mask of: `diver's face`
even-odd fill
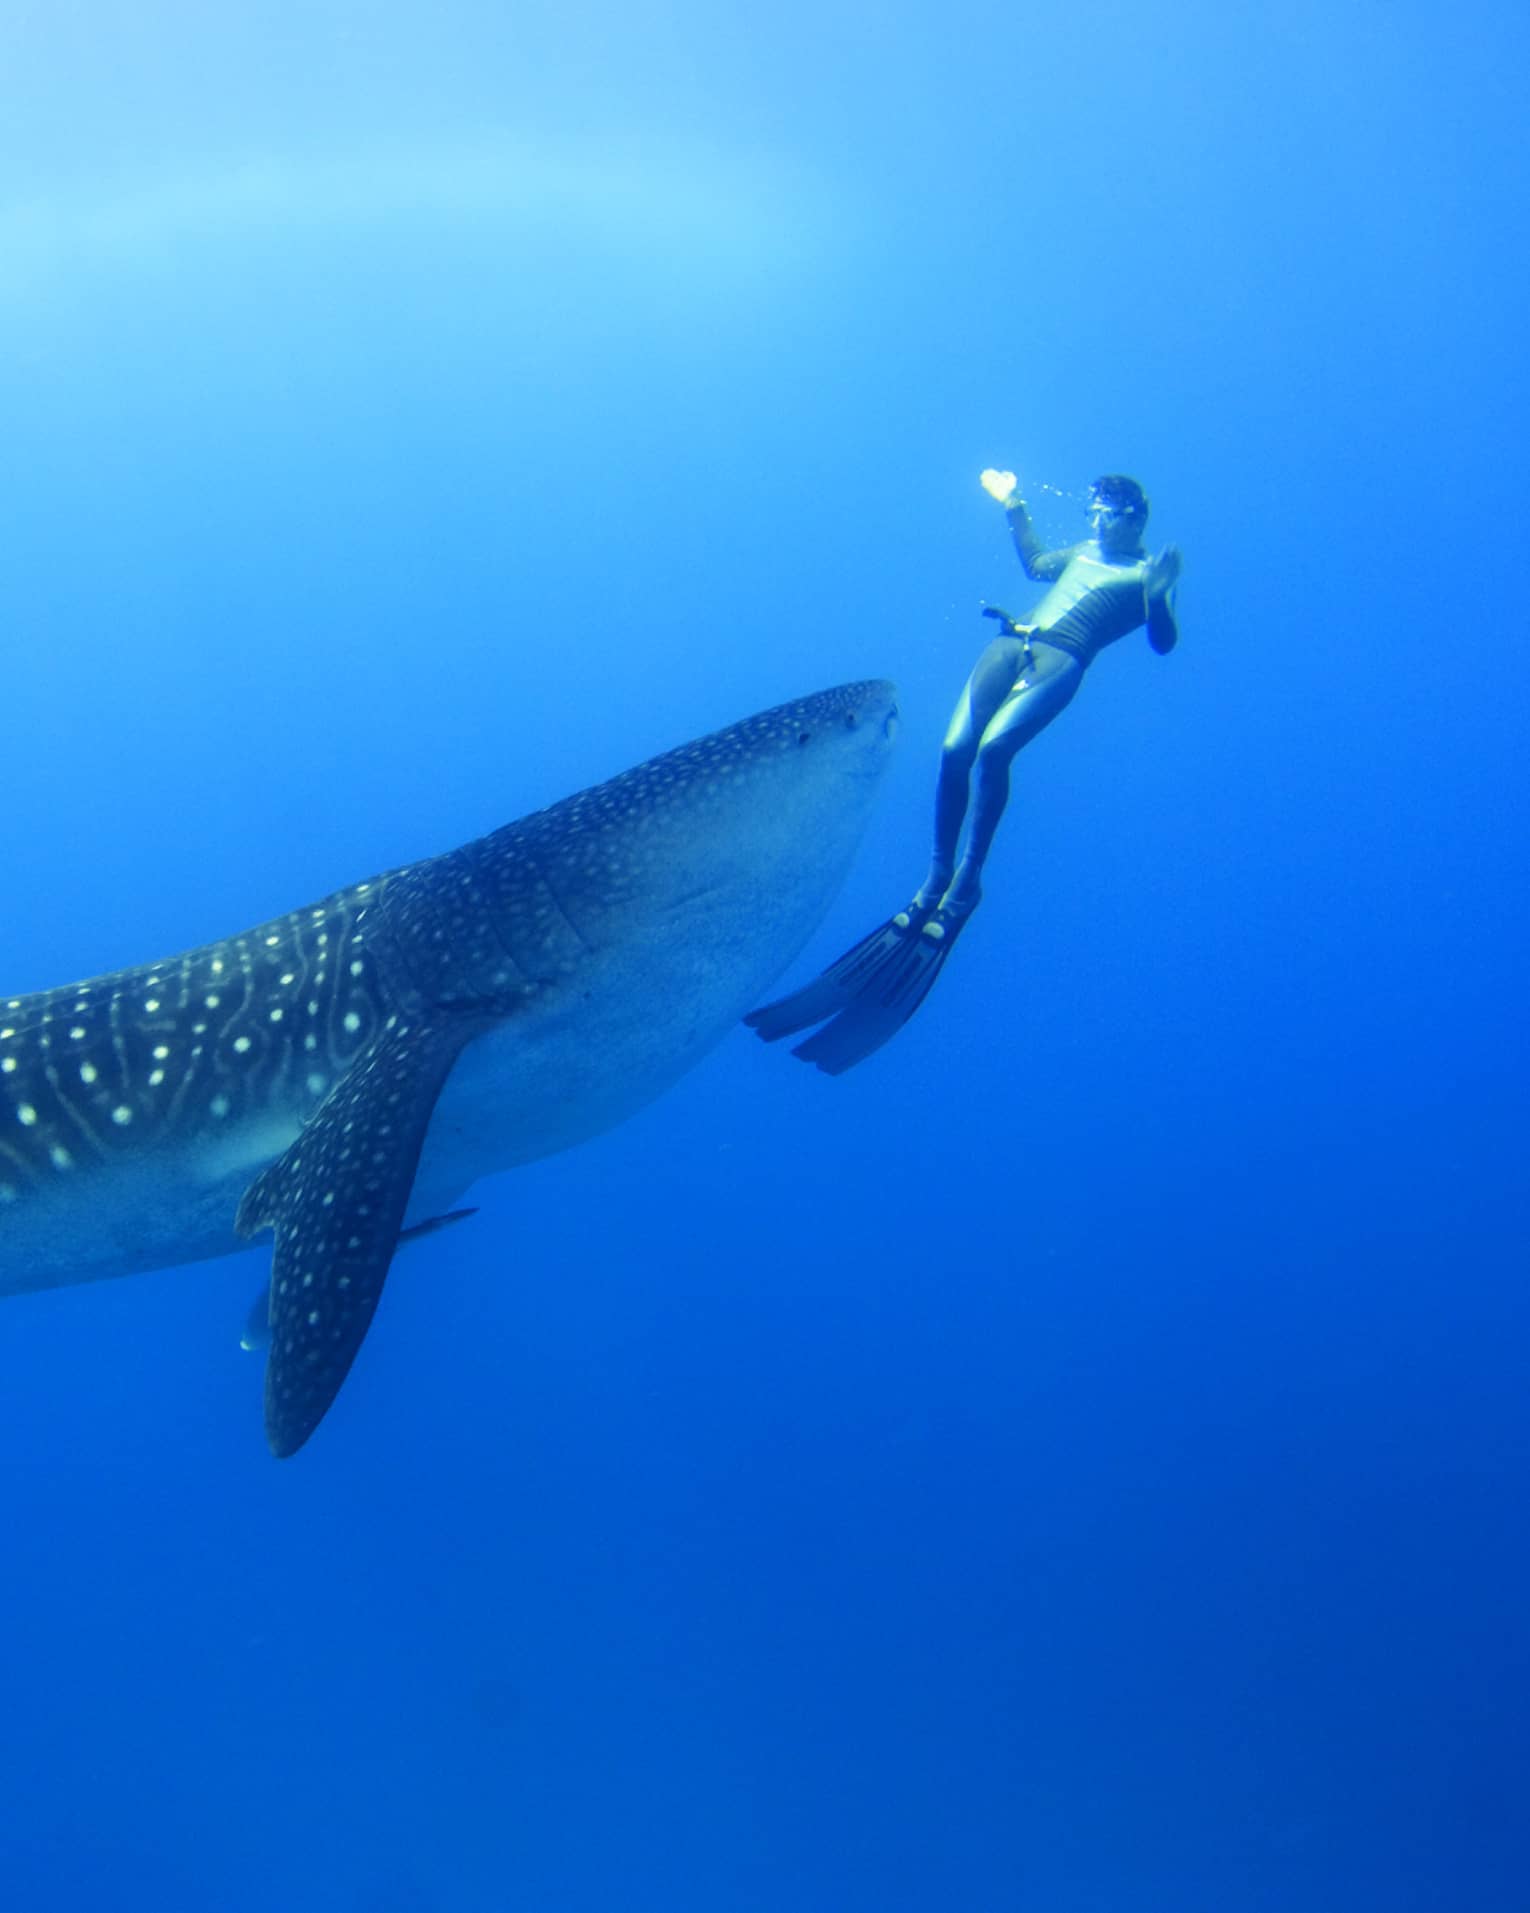
[[[1134,550],[1139,542],[1140,522],[1137,517],[1105,501],[1096,493],[1092,493],[1087,511],[1091,534],[1105,550]]]

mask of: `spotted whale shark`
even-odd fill
[[[0,1296],[220,1257],[273,1230],[265,1400],[266,1438],[278,1457],[300,1449],[329,1409],[368,1331],[398,1239],[424,1231],[479,1177],[570,1147],[616,1124],[667,1088],[714,1046],[796,955],[828,911],[862,834],[897,725],[894,687],[865,681],[794,701],[684,746],[442,855],[390,870],[253,928],[173,957],[0,1002]]]

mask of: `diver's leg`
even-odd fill
[[[1082,667],[1070,655],[1044,645],[1033,650],[1017,639],[999,639],[985,650],[956,707],[946,738],[936,796],[935,840],[930,873],[911,905],[849,951],[815,981],[791,997],[752,1013],[747,1019],[768,1041],[823,1023],[794,1053],[829,1074],[840,1074],[888,1042],[922,1003],[981,896],[980,875],[1008,798],[1010,765],[1015,754],[1065,708],[1082,682]],[[970,801],[972,812],[965,853],[953,876],[957,846]]]
[[[977,750],[969,834],[959,869],[940,901],[940,917],[958,920],[969,915],[981,899],[981,874],[1009,798],[1011,765],[1017,752],[1043,730],[1071,701],[1083,679],[1083,668],[1075,659],[1051,649],[1039,649],[1034,666],[1021,675],[982,733]]]
[[[1027,646],[1013,638],[998,638],[987,646],[975,666],[953,712],[943,747],[935,803],[935,845],[929,874],[912,902],[844,953],[815,978],[792,994],[750,1011],[743,1020],[766,1041],[777,1041],[849,1009],[872,991],[883,970],[913,942],[950,885],[968,799],[969,776],[982,738],[1026,663]]]
[[[973,670],[953,712],[944,742],[936,790],[932,857],[929,871],[915,898],[911,914],[921,920],[937,905],[952,881],[963,823],[968,809],[970,777],[980,742],[1022,673],[1028,653],[1026,647],[1014,638],[999,638],[986,647]]]
[[[980,736],[975,765],[971,817],[966,847],[954,878],[934,910],[924,914],[918,938],[879,974],[871,1008],[861,1007],[869,992],[795,1051],[829,1073],[841,1073],[885,1043],[920,1006],[981,898],[981,873],[1008,799],[1012,758],[1071,702],[1082,680],[1083,667],[1068,654],[1046,647],[1034,653]]]

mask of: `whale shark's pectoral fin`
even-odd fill
[[[247,1352],[261,1352],[269,1346],[271,1325],[270,1318],[271,1283],[268,1279],[251,1302],[241,1335],[240,1347]],[[395,1247],[395,1252],[406,1245],[473,1216],[479,1212],[475,1205],[427,1218],[400,1231]]]
[[[368,1330],[398,1240],[421,1149],[438,1096],[462,1046],[488,1024],[464,1017],[440,1023],[401,1016],[342,1078],[290,1148],[255,1179],[240,1204],[235,1226],[243,1236],[271,1227],[276,1235],[270,1293],[270,1341],[265,1388],[265,1431],[273,1454],[285,1458],[302,1446],[328,1411]]]

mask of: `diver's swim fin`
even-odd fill
[[[887,1043],[917,1011],[932,987],[971,912],[951,916],[937,910],[916,937],[905,935],[866,979],[853,1001],[792,1052],[829,1075],[840,1075]]]
[[[854,1004],[866,986],[892,957],[909,949],[930,913],[912,904],[850,948],[808,984],[788,996],[749,1012],[742,1020],[765,1041],[773,1042],[822,1022]]]
[[[766,1041],[774,1041],[820,1023],[824,1026],[792,1051],[827,1074],[840,1075],[890,1040],[921,1005],[971,914],[929,910],[915,903],[861,940],[800,991],[750,1013],[744,1020]]]

